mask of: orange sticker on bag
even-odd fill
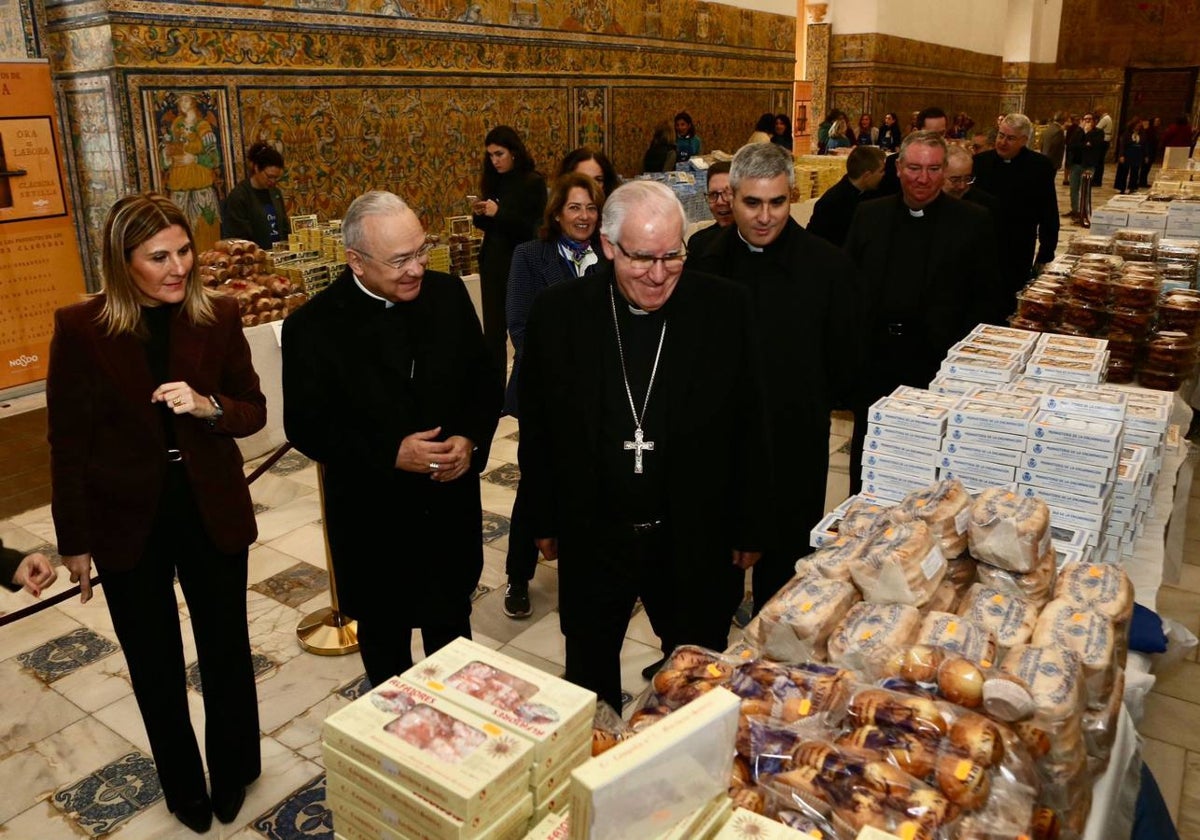
[[[971,775],[974,764],[970,760],[962,759],[957,763],[954,774],[956,779],[960,781],[966,781]]]

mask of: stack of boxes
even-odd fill
[[[1167,222],[1164,235],[1169,238],[1188,239],[1195,239],[1200,238],[1200,201],[1183,199],[1170,202],[1167,209]]]
[[[989,487],[1003,486],[1015,489],[1014,480],[1025,446],[1028,426],[1037,410],[1037,396],[1011,386],[978,387],[971,393],[961,398],[951,413],[949,430],[938,459],[939,477],[958,479],[969,492],[977,493]]]
[[[935,458],[942,443],[953,398],[902,386],[894,394],[879,400],[869,408],[861,475],[863,492],[887,501],[898,502],[913,490],[926,487],[936,479]]]
[[[1108,342],[1104,339],[1042,333],[1025,367],[1025,377],[1048,381],[1081,384],[1097,384],[1103,382],[1109,361]]]
[[[310,297],[326,287],[341,274],[345,266],[345,252],[341,231],[341,220],[332,220],[326,223],[319,223],[316,215],[295,215],[291,220],[292,231],[288,236],[287,242],[275,242],[269,256],[272,270],[304,290]]]
[[[478,273],[479,267],[478,260],[482,242],[482,234],[473,227],[471,216],[453,216],[445,218],[447,235],[448,271],[461,276]]]
[[[846,171],[846,157],[837,155],[804,155],[798,157],[794,168],[800,201],[820,197],[826,191],[840,181]]]
[[[595,694],[465,639],[459,639],[326,719],[323,732],[323,751],[327,773],[328,800],[338,834],[345,837],[428,837],[440,840],[474,840],[522,837],[529,825],[566,806],[570,771],[590,757],[591,726],[595,710]]]

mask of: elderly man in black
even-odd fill
[[[856,285],[853,265],[834,245],[800,227],[790,215],[790,194],[794,184],[794,167],[789,153],[777,146],[758,144],[744,146],[734,157],[731,172],[735,224],[693,257],[696,268],[731,279],[749,291],[753,306],[775,458],[771,508],[775,523],[774,538],[753,572],[754,607],[757,611],[794,573],[796,559],[809,552],[808,531],[825,512],[831,408],[847,405],[857,373],[862,324],[859,314],[863,298]]]
[[[901,384],[926,388],[949,348],[979,322],[994,318],[1004,304],[996,256],[995,233],[986,211],[972,202],[955,200],[942,193],[948,145],[938,132],[918,131],[905,138],[898,156],[902,193],[861,203],[852,223],[844,249],[855,263],[867,306],[863,344],[868,357],[858,381],[850,477],[852,493],[861,487],[861,462],[868,407]]]
[[[1002,121],[997,133],[995,148],[977,155],[974,162],[976,186],[996,196],[1001,212],[999,250],[1002,277],[1009,295],[1015,294],[1032,277],[1034,263],[1041,265],[1054,259],[1060,226],[1055,183],[1055,165],[1045,156],[1026,147],[1032,131],[1031,122],[1023,114],[1009,114]]]
[[[592,276],[553,285],[538,295],[528,322],[520,387],[521,425],[519,460],[532,526],[544,557],[559,559],[560,625],[566,640],[566,679],[593,690],[614,708],[620,709],[620,652],[634,603],[639,596],[665,652],[683,642],[724,649],[732,616],[742,597],[744,569],[754,565],[766,540],[770,460],[749,305],[743,289],[685,266],[685,213],[676,196],[663,184],[635,180],[616,189],[605,204],[600,240],[610,263]]]
[[[883,150],[875,146],[864,145],[855,147],[848,157],[846,163],[846,174],[817,200],[810,220],[806,228],[811,233],[818,235],[840,248],[843,244],[856,208],[865,197],[871,197],[883,179],[886,155]]]

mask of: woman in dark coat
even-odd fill
[[[226,824],[234,820],[244,800],[246,786],[261,773],[257,702],[246,615],[247,550],[258,534],[236,438],[251,435],[265,425],[266,410],[235,300],[206,292],[197,273],[192,232],[184,212],[162,195],[144,194],[122,198],[110,210],[103,235],[103,292],[57,311],[46,387],[53,494],[52,510],[63,564],[89,601],[92,561],[98,567],[114,629],[124,653],[168,809],[196,833],[207,832],[214,814]],[[174,583],[177,578],[188,607],[203,687],[211,800],[189,712],[184,653]]]
[[[1146,151],[1146,138],[1141,118],[1135,116],[1127,124],[1117,141],[1117,167],[1114,186],[1120,194],[1135,193],[1138,187],[1141,170]]]
[[[545,180],[535,169],[534,163],[517,132],[508,126],[497,126],[486,135],[479,198],[472,207],[474,225],[485,233],[479,259],[484,337],[495,363],[502,371],[507,365],[507,353],[505,323],[505,304],[508,273],[514,250],[519,244],[534,239],[544,211],[547,194]]]
[[[250,174],[229,193],[221,207],[221,235],[226,238],[239,238],[252,241],[265,250],[270,250],[274,242],[286,241],[291,230],[282,194],[276,185],[284,170],[283,156],[277,150],[266,143],[260,142],[252,146],[246,153]]]

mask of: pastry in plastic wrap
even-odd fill
[[[988,666],[995,662],[996,642],[991,632],[969,620],[952,613],[940,612],[930,612],[924,618],[917,639],[917,644],[937,646],[956,652],[973,661]]]
[[[971,498],[961,483],[954,478],[938,482],[927,489],[915,491],[904,498],[891,513],[892,520],[898,523],[920,520],[924,522],[938,541],[945,558],[956,558],[967,550],[967,524],[970,514]]]
[[[915,638],[920,626],[921,617],[916,608],[902,604],[879,604],[860,602],[852,607],[830,636],[827,644],[830,661],[837,663],[848,662],[905,644],[911,643]]]
[[[797,576],[806,575],[814,571],[822,576],[830,579],[849,582],[851,580],[850,563],[866,549],[867,542],[864,538],[845,534],[841,534],[837,539],[814,552],[796,561],[795,568]]]
[[[1029,641],[1037,622],[1038,610],[1032,602],[1007,590],[976,583],[969,591],[959,610],[961,616],[991,631],[999,648],[1004,650]]]
[[[890,522],[890,514],[894,507],[862,497],[854,500],[846,510],[839,528],[839,533],[851,536],[864,537],[870,535],[877,527],[886,527]]]
[[[1055,647],[1073,652],[1080,661],[1086,690],[1088,707],[1095,709],[1104,708],[1111,695],[1115,676],[1114,657],[1114,634],[1112,624],[1104,615],[1065,599],[1051,601],[1042,611],[1032,637],[1033,644],[1043,647]]]
[[[850,563],[850,573],[855,584],[862,592],[865,600],[880,603],[907,604],[918,607],[929,601],[945,574],[946,562],[938,544],[929,528],[920,520],[888,527],[874,534],[863,553]]]
[[[981,765],[989,767],[998,763],[1004,755],[1004,742],[996,723],[984,715],[971,712],[965,712],[956,718],[950,728],[949,741],[973,761]]]
[[[944,577],[929,600],[921,608],[922,615],[927,615],[933,612],[956,612],[961,600],[962,594],[952,581]]]
[[[968,529],[970,552],[977,559],[1006,570],[1022,573],[1030,572],[1049,546],[1049,509],[1041,499],[1022,497],[1004,488],[990,488],[979,495],[972,506]]]
[[[1128,644],[1128,633],[1134,605],[1134,588],[1128,576],[1121,567],[1110,564],[1082,563],[1069,563],[1059,570],[1054,590],[1054,599],[1060,600],[1064,599],[1096,611],[1110,619],[1114,625],[1116,656],[1117,663],[1123,666]]]
[[[1081,721],[1087,753],[1107,763],[1115,737],[1118,724],[1118,717],[1123,701],[1125,678],[1124,670],[1120,670],[1117,675],[1109,701],[1103,709],[1087,710],[1083,713]]]
[[[1073,717],[1077,719],[1084,707],[1084,701],[1081,665],[1077,656],[1071,651],[1058,648],[1032,645],[1018,645],[1010,650],[1000,664],[1001,670],[1018,678],[1027,686],[1033,698],[1038,712],[1054,722]]]
[[[823,661],[827,659],[827,639],[837,624],[853,604],[861,600],[858,591],[851,583],[827,578],[816,573],[793,578],[770,599],[746,628],[745,637],[767,657],[779,661],[798,662],[812,659]]]
[[[987,563],[977,563],[976,574],[980,582],[989,587],[1013,593],[1029,601],[1039,609],[1051,600],[1057,573],[1056,552],[1051,544],[1027,573],[1015,572],[1000,568]]]
[[[847,708],[850,720],[857,726],[873,725],[894,727],[923,737],[939,738],[945,735],[948,729],[945,719],[934,700],[923,696],[905,694],[881,688],[863,688],[856,692],[850,700]]]

